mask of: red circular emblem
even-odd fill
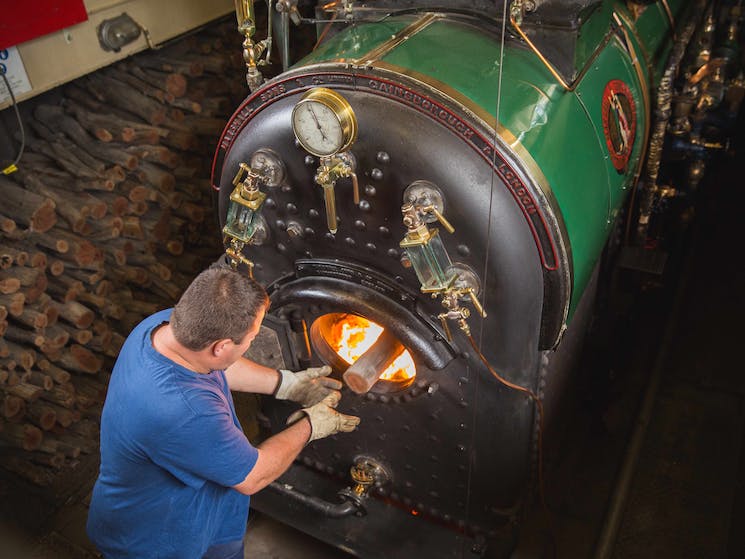
[[[612,80],[605,85],[602,100],[602,123],[607,146],[614,168],[620,172],[625,172],[635,139],[636,125],[636,109],[630,89],[622,80]]]

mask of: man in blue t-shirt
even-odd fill
[[[341,382],[327,377],[330,367],[315,368],[296,373],[264,367],[242,357],[259,331],[269,300],[259,283],[229,268],[211,268],[196,277],[174,308],[149,316],[134,329],[125,342],[113,370],[101,419],[101,468],[93,491],[87,526],[88,535],[107,559],[133,558],[186,559],[241,559],[250,496],[280,476],[309,441],[354,430],[360,419],[336,412]],[[300,403],[303,409],[290,418],[301,418],[254,448],[247,440],[236,416],[230,390],[266,394]]]

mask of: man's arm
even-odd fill
[[[285,430],[269,438],[258,446],[258,458],[253,468],[242,482],[232,487],[242,493],[250,495],[260,490],[280,476],[288,468],[307,442],[320,439],[336,433],[353,431],[360,422],[359,417],[339,413],[334,409],[342,396],[338,391],[331,391],[322,401],[294,413],[288,420],[293,423]]]
[[[251,495],[260,490],[279,477],[291,464],[308,441],[311,434],[311,423],[307,416],[286,429],[264,441],[258,447],[258,458],[256,463],[244,480],[232,487],[243,494]]]
[[[277,370],[261,365],[243,357],[234,363],[225,370],[225,374],[230,390],[241,392],[248,392],[260,394],[272,394],[275,390],[279,381],[279,374]]]

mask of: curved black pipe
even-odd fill
[[[412,312],[380,292],[357,283],[336,278],[312,276],[297,279],[281,286],[277,291],[271,293],[271,307],[275,309],[291,303],[324,305],[328,312],[344,312],[358,314],[390,330],[414,356],[416,360],[425,363],[431,370],[441,370],[455,357],[441,335],[424,321],[422,317]]]
[[[284,496],[296,501],[306,506],[312,510],[330,518],[340,518],[353,515],[359,512],[364,512],[364,509],[360,503],[349,500],[345,500],[339,503],[331,503],[317,497],[307,495],[296,490],[291,486],[274,481],[268,487],[280,493]]]

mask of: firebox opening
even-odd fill
[[[391,334],[381,326],[361,316],[348,313],[329,313],[317,318],[312,324],[310,334],[312,344],[320,358],[336,371],[344,374],[344,381],[354,392],[361,393],[369,391],[381,393],[401,391],[409,386],[416,378],[416,367],[410,352]]]

